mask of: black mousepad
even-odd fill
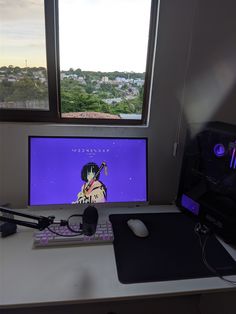
[[[138,283],[145,282],[174,280],[205,277],[217,276],[206,268],[202,259],[202,252],[198,235],[195,233],[194,228],[197,223],[187,216],[181,213],[158,213],[156,214],[113,214],[109,216],[113,228],[114,236],[114,242],[113,242],[117,268],[118,276],[121,283]],[[212,234],[207,241],[205,249],[206,254],[206,258],[209,264],[216,269],[221,276],[231,275],[236,274],[236,263],[230,255]],[[141,219],[149,230],[149,236],[145,238],[140,238],[134,235],[127,225],[128,219]]]

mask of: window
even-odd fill
[[[26,0],[18,1],[1,1],[0,26],[0,47],[1,51],[0,68],[0,120],[15,121],[42,121],[95,124],[145,124],[147,116],[150,91],[157,10],[157,0],[56,0],[52,1]]]
[[[1,54],[0,63],[0,108],[12,110],[49,110],[48,92],[46,62],[46,52],[44,10],[44,4],[43,0],[39,1],[21,1],[11,0],[11,1],[1,1],[0,20],[0,50]]]

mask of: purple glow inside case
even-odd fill
[[[225,155],[225,148],[223,144],[219,143],[220,144],[216,144],[214,147],[214,153],[217,157],[221,157]]]
[[[102,162],[106,162],[108,169],[108,175],[105,175],[105,171],[101,171],[99,180],[103,182],[107,189],[107,202],[143,202],[147,201],[147,139],[118,138],[88,138],[54,137],[30,137],[29,166],[29,205],[71,204],[75,200],[84,182],[81,178],[81,171],[83,166],[89,162],[93,162],[100,166]]]
[[[236,148],[235,146],[236,142],[232,143],[234,144],[232,152],[232,154],[230,162],[230,168],[235,169],[236,169]]]
[[[187,195],[183,194],[181,200],[181,205],[186,209],[192,212],[194,215],[198,215],[199,213],[200,206],[199,203],[198,203],[189,197]]]

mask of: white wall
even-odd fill
[[[236,42],[235,38],[236,28],[236,21],[235,16],[236,4],[236,0],[198,0],[196,3],[195,18],[192,39],[191,55],[186,83],[184,110],[185,117],[188,122],[193,122],[222,121],[234,124],[236,123],[236,107],[235,103],[236,97]]]
[[[235,65],[236,48],[234,39],[236,31],[236,20],[234,16],[236,4],[233,0],[207,0],[162,0],[160,7],[159,29],[156,56],[150,123],[148,128],[126,127],[92,127],[63,125],[2,123],[0,127],[0,142],[1,146],[0,169],[2,187],[0,194],[0,202],[11,202],[13,206],[20,207],[27,205],[27,180],[27,139],[28,135],[48,135],[125,136],[147,136],[149,140],[149,194],[151,203],[168,203],[174,200],[178,184],[178,178],[183,150],[183,141],[187,122],[202,122],[215,119],[227,122],[236,123],[235,107],[232,100],[235,95],[234,73],[229,70]],[[172,156],[174,140],[180,141],[179,149],[177,158]],[[180,108],[183,108],[183,116],[179,116]],[[182,126],[178,132],[179,121]]]

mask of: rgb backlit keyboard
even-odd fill
[[[107,222],[97,224],[96,233],[91,236],[79,235],[73,236],[76,234],[69,230],[66,226],[50,225],[50,229],[62,235],[62,236],[57,235],[46,229],[42,231],[37,231],[34,233],[33,242],[34,247],[43,247],[56,246],[79,245],[102,244],[112,243],[114,239],[112,228],[110,221],[105,221]]]

